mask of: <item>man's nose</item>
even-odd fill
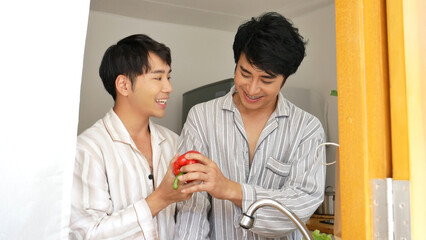
[[[257,93],[259,88],[258,87],[258,80],[256,79],[252,79],[251,82],[250,81],[247,91],[248,89],[248,94],[253,95]]]
[[[163,91],[166,92],[170,92],[168,93],[172,92],[173,88],[172,89],[172,85],[169,79],[167,78],[166,78],[163,85]]]

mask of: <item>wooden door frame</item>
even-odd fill
[[[426,189],[423,183],[426,170],[426,93],[426,21],[426,2],[421,0],[402,1],[404,0],[352,1],[336,0],[336,28],[338,95],[340,153],[340,169],[339,173],[341,189],[340,195],[341,201],[341,239],[373,239],[372,224],[371,180],[390,178],[410,181],[411,214],[411,239],[424,239],[424,216],[426,216]]]
[[[372,1],[350,1],[336,0],[336,27],[337,61],[338,96],[340,173],[341,225],[342,239],[371,239],[372,233],[371,180],[377,178],[385,179],[391,176],[391,152],[389,90],[387,52],[386,11],[384,0]]]

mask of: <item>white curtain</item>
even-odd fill
[[[86,35],[90,1],[22,0],[18,1],[0,1],[0,80],[1,84],[0,103],[0,239],[67,239],[68,233],[70,194],[78,120],[78,114],[84,47]]]

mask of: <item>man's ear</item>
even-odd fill
[[[131,82],[129,78],[126,76],[121,74],[119,75],[118,75],[115,81],[115,84],[117,95],[119,94],[124,96],[128,96],[130,94],[131,88]]]

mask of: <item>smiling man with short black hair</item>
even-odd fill
[[[78,136],[74,176],[70,230],[70,239],[172,239],[174,232],[175,202],[187,199],[192,195],[173,190],[174,175],[172,171],[172,164],[177,158],[176,152],[178,137],[174,132],[151,121],[151,117],[164,118],[167,101],[172,90],[170,79],[171,67],[170,48],[142,34],[136,34],[125,38],[108,48],[103,57],[99,72],[105,88],[115,101],[114,107],[101,119]],[[181,190],[192,184],[181,185]]]
[[[300,240],[302,236],[292,221],[278,210],[270,208],[262,208],[257,211],[253,229],[246,230],[239,226],[240,216],[251,204],[260,199],[267,198],[276,200],[290,209],[302,220],[307,221],[323,200],[325,177],[325,167],[315,161],[316,147],[324,142],[325,134],[320,122],[317,118],[299,108],[283,97],[280,91],[288,77],[296,72],[305,55],[305,43],[295,27],[286,19],[278,13],[266,13],[257,18],[253,18],[239,27],[233,46],[236,65],[234,79],[235,86],[225,96],[194,106],[190,111],[180,137],[179,152],[183,153],[189,150],[198,150],[201,154],[189,153],[187,159],[195,159],[202,163],[182,167],[181,171],[188,173],[179,177],[179,181],[201,180],[204,184],[196,185],[180,191],[187,193],[194,193],[190,200],[178,204],[177,226],[174,239],[277,239]],[[325,157],[325,152],[321,150],[318,158],[321,162]]]

